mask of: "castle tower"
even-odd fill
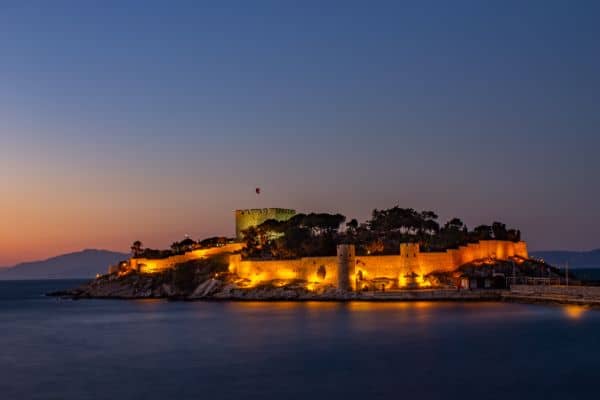
[[[415,272],[420,268],[419,258],[420,248],[418,243],[401,243],[400,248],[401,264],[406,270],[406,272]]]
[[[338,289],[346,291],[351,291],[354,285],[353,278],[354,280],[356,260],[355,259],[355,246],[350,244],[342,244],[337,246],[338,283]]]

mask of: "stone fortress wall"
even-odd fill
[[[289,280],[298,279],[321,284],[330,284],[341,289],[354,288],[357,276],[367,279],[385,278],[397,281],[402,287],[407,275],[415,274],[417,282],[422,281],[425,276],[433,272],[451,272],[463,264],[476,260],[490,258],[504,260],[517,256],[528,259],[527,243],[495,240],[486,240],[442,252],[420,252],[418,244],[408,243],[400,245],[400,255],[374,256],[355,256],[353,245],[338,245],[338,256],[328,257],[312,257],[290,260],[242,260],[239,254],[230,255],[229,271],[254,283],[275,280]]]
[[[255,284],[275,280],[303,280],[313,283],[332,285],[341,289],[354,288],[357,276],[367,280],[382,278],[396,280],[402,287],[408,275],[415,275],[417,282],[422,281],[425,276],[433,272],[449,272],[468,262],[481,259],[497,259],[504,260],[516,256],[528,259],[526,242],[518,242],[491,240],[486,240],[442,252],[420,252],[418,244],[410,243],[401,244],[399,255],[355,256],[354,245],[338,245],[337,256],[325,257],[310,257],[288,260],[243,260],[239,251],[244,248],[244,243],[234,243],[219,247],[191,251],[183,254],[161,259],[133,258],[129,260],[129,268],[144,273],[155,273],[174,268],[177,264],[221,254],[229,254],[229,271]]]
[[[239,240],[243,239],[242,231],[251,227],[259,225],[267,220],[272,219],[280,221],[288,220],[296,214],[295,210],[291,209],[277,208],[263,208],[259,209],[253,209],[235,210],[236,238]]]
[[[129,268],[144,273],[155,273],[174,268],[178,264],[184,263],[190,261],[217,255],[238,252],[246,246],[242,243],[231,243],[223,246],[204,249],[194,250],[181,254],[161,259],[133,258],[129,259]]]
[[[229,271],[238,275],[239,277],[250,280],[254,284],[275,280],[294,280],[296,279],[338,286],[338,278],[337,257],[310,257],[288,260],[243,260],[239,254],[230,255]],[[325,275],[320,277],[318,273],[321,266],[325,268]]]

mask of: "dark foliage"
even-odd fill
[[[233,240],[226,237],[218,236],[214,236],[216,237],[212,237],[200,240],[198,243],[198,248],[208,248],[224,246],[225,245]]]
[[[432,211],[417,211],[411,208],[401,208],[396,206],[389,209],[373,210],[371,219],[360,225],[355,218],[345,224],[346,229],[342,233],[339,229],[346,218],[339,214],[299,214],[286,221],[269,220],[258,226],[245,231],[246,248],[243,255],[252,258],[292,258],[312,256],[330,256],[336,253],[336,245],[340,243],[355,244],[358,255],[375,254],[398,254],[400,244],[408,242],[419,243],[423,251],[441,251],[481,240],[494,239],[520,241],[520,231],[506,228],[505,224],[496,221],[491,225],[481,225],[470,231],[460,218],[452,218],[442,226],[438,223],[438,215]]]
[[[162,250],[146,248],[142,252],[138,254],[137,258],[158,259],[162,259],[167,258],[173,255],[173,254],[172,250]]]
[[[219,273],[227,272],[228,268],[228,264],[226,259],[222,257],[214,257],[210,258],[194,260],[176,265],[174,269],[167,272],[165,279],[167,281],[171,281],[176,289],[187,292],[194,290],[199,284]]]
[[[250,228],[244,232],[246,244],[245,257],[278,258],[294,258],[310,256],[322,256],[334,254],[336,246],[342,239],[339,230],[340,225],[345,221],[345,216],[338,214],[313,213],[309,214],[298,214],[286,221],[267,220],[259,226]]]
[[[182,254],[186,252],[190,251],[197,247],[197,243],[193,240],[189,238],[186,238],[181,241],[172,243],[171,248],[172,254]]]

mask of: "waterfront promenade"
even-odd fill
[[[600,306],[600,287],[594,286],[577,286],[555,285],[512,285],[510,291],[505,291],[502,295],[502,299],[510,301],[539,302],[546,302],[566,304],[576,304],[583,305]]]
[[[408,290],[392,290],[360,293],[356,300],[373,301],[505,301],[535,303],[548,303],[571,304],[595,306],[600,306],[600,287],[585,286],[545,285],[512,285],[509,290],[469,289],[458,290],[454,289],[430,289]]]

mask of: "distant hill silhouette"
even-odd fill
[[[569,251],[543,251],[531,252],[530,256],[540,258],[554,266],[560,267],[564,267],[568,261],[570,268],[589,268],[593,267],[600,268],[600,249],[590,251],[583,252]]]
[[[6,268],[0,269],[0,280],[21,279],[67,279],[90,278],[94,277],[98,273],[105,273],[109,265],[114,264],[121,260],[127,259],[130,254],[114,252],[105,250],[86,249],[82,251],[58,256],[46,260],[33,262],[22,263],[10,268]]]

